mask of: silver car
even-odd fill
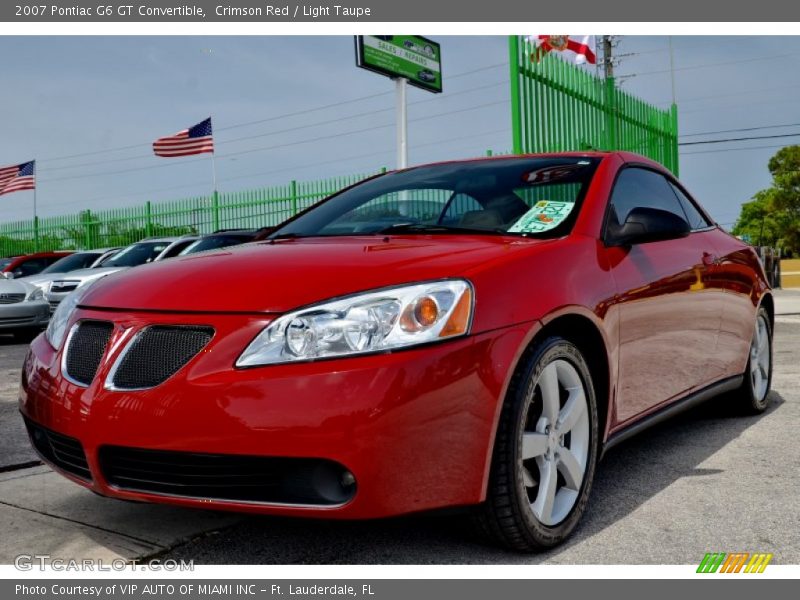
[[[11,333],[18,337],[28,336],[42,329],[47,325],[50,315],[49,305],[46,301],[40,288],[20,280],[0,278],[0,333]]]
[[[59,303],[70,293],[78,288],[103,277],[119,271],[176,256],[184,249],[200,237],[196,235],[188,235],[179,237],[166,237],[148,238],[130,245],[117,252],[114,256],[104,262],[101,266],[73,271],[53,280],[45,294],[46,299],[51,307],[51,311],[55,311]]]
[[[27,283],[38,286],[46,293],[52,281],[63,278],[65,274],[78,270],[99,267],[108,259],[118,252],[120,248],[101,248],[84,251],[78,251],[60,259],[37,274],[24,277],[19,279]]]

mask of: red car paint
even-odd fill
[[[631,162],[665,173],[662,166],[631,153],[588,154],[602,157],[570,235],[557,239],[539,240],[510,235],[400,235],[278,240],[177,259],[108,277],[94,287],[72,319],[111,320],[116,328],[96,377],[88,389],[69,382],[60,371],[61,356],[42,335],[34,341],[24,367],[19,409],[32,422],[82,442],[93,477],[91,483],[63,474],[105,496],[262,513],[351,518],[381,517],[440,507],[480,503],[484,499],[495,430],[506,389],[523,352],[542,333],[569,321],[602,340],[607,386],[598,390],[603,441],[649,414],[695,391],[744,372],[757,307],[770,296],[766,280],[753,250],[715,226],[684,238],[629,247],[606,247],[601,240],[607,205],[616,174]],[[232,367],[238,356],[264,326],[283,313],[305,305],[356,292],[405,283],[455,277],[467,278],[475,288],[475,308],[470,335],[452,341],[373,355],[242,369]],[[101,471],[96,450],[106,444],[139,448],[223,454],[324,458],[336,461],[352,472],[359,487],[350,502],[334,507],[284,505],[169,496],[122,490],[109,485]],[[149,324],[212,325],[216,335],[206,348],[167,382],[144,391],[109,391],[102,386],[127,334]]]
[[[4,268],[0,269],[0,272],[14,273],[18,269],[29,262],[35,262],[39,263],[35,270],[25,273],[25,275],[32,275],[37,273],[58,260],[71,254],[71,251],[51,251],[46,252],[40,252],[13,257],[9,263]]]

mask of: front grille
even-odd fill
[[[65,361],[66,373],[73,381],[85,385],[90,385],[96,374],[113,330],[113,324],[105,321],[95,321],[87,320],[80,322],[70,337],[66,353]]]
[[[118,389],[142,389],[157,386],[176,373],[207,345],[213,336],[214,330],[208,327],[182,326],[169,326],[155,325],[142,330],[134,339],[126,350],[114,372],[112,382],[113,386]]]
[[[58,307],[60,303],[60,301],[56,301],[50,300],[48,301],[50,308],[50,314],[52,315]]]
[[[4,293],[0,295],[0,304],[12,304],[22,302],[25,298],[25,293]]]
[[[62,294],[74,291],[78,287],[80,282],[76,281],[57,281],[52,283],[50,288],[50,292],[54,293],[58,293]]]
[[[31,442],[36,450],[44,459],[62,470],[72,474],[87,481],[91,481],[92,479],[85,453],[81,444],[78,440],[55,432],[40,426],[25,417],[25,422]]]
[[[111,446],[102,446],[99,452],[100,467],[107,482],[118,489],[174,496],[235,501],[303,505],[339,505],[351,499],[355,493],[355,482],[351,474],[340,464],[325,459],[267,457],[164,451]]]

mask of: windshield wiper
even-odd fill
[[[506,235],[507,233],[503,228],[475,228],[451,226],[432,224],[401,222],[393,224],[375,232],[375,234],[383,234],[409,232],[418,233],[462,233],[499,235]]]
[[[286,233],[274,234],[268,237],[266,241],[271,241],[285,239],[293,239],[303,237],[307,237],[294,232],[288,232]]]

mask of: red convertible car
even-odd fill
[[[773,298],[753,249],[724,232],[663,167],[638,155],[614,152],[517,156],[427,165],[381,175],[345,189],[285,223],[265,241],[183,257],[104,278],[62,301],[46,332],[33,342],[22,372],[20,405],[33,445],[45,461],[68,478],[103,495],[125,499],[261,513],[339,518],[372,518],[452,506],[473,506],[482,529],[508,548],[529,551],[556,545],[570,533],[585,510],[599,457],[608,448],[649,425],[723,391],[751,412],[766,409],[772,370]]]

